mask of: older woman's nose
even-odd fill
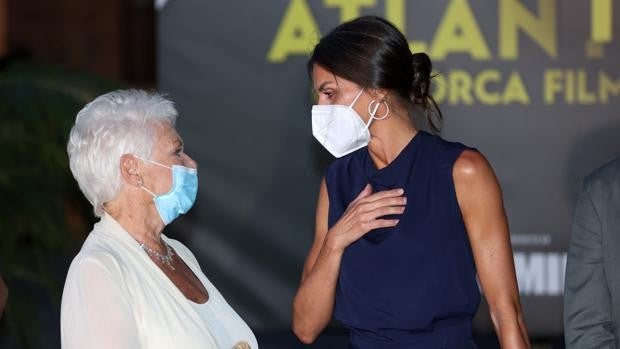
[[[197,165],[196,161],[189,156],[190,155],[185,154],[184,166],[191,168],[193,168],[197,169]]]

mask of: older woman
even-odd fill
[[[71,132],[68,147],[71,170],[83,193],[93,206],[95,214],[100,218],[70,266],[63,293],[61,312],[61,337],[64,348],[258,348],[255,336],[246,324],[227,303],[215,287],[203,273],[194,255],[181,243],[162,234],[164,227],[192,207],[197,193],[197,164],[184,152],[183,141],[174,128],[177,113],[172,102],[159,95],[136,90],[114,91],[98,97],[79,112]]]

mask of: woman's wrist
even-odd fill
[[[342,255],[346,247],[341,238],[338,234],[333,234],[332,231],[328,231],[324,244],[323,248],[327,254],[331,256],[335,255],[337,256]]]

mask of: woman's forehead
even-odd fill
[[[318,91],[327,88],[332,88],[336,87],[342,89],[347,89],[352,88],[357,86],[356,84],[342,77],[338,76],[332,72],[326,69],[319,65],[315,64],[313,71],[313,78],[314,88]]]
[[[157,127],[156,138],[156,142],[160,145],[165,147],[182,145],[183,143],[182,139],[174,127],[166,124],[162,124],[161,127]]]

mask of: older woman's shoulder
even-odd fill
[[[80,251],[75,257],[69,269],[69,273],[76,273],[80,274],[93,272],[95,269],[112,275],[119,275],[120,273],[122,262],[117,250],[116,252],[111,246],[100,242],[97,236],[91,235],[85,241]]]
[[[108,274],[112,277],[121,279],[126,272],[130,252],[126,251],[128,248],[127,244],[120,240],[113,234],[111,234],[99,224],[96,224],[94,228],[84,242],[79,252],[75,257],[69,269],[69,275],[93,272],[95,270]]]

